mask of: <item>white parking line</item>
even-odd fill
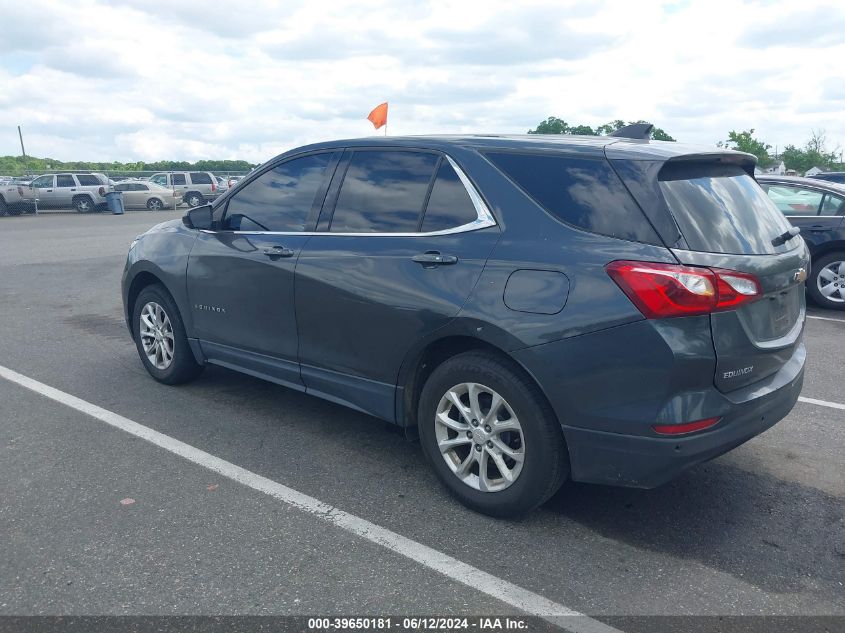
[[[845,404],[836,403],[823,400],[805,397],[801,396],[798,400],[805,403],[813,404],[830,408],[842,410],[845,410]]]
[[[812,319],[830,321],[845,323],[845,319],[840,319],[828,317],[815,316],[811,315],[807,315],[807,318]]]
[[[269,479],[110,411],[23,375],[0,365],[0,376],[23,387],[92,417],[257,491],[262,492],[309,514],[412,560],[451,579],[505,603],[530,615],[539,616],[567,630],[579,633],[620,633],[617,629],[458,560],[448,555]]]

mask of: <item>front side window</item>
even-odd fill
[[[73,176],[69,175],[57,175],[57,187],[75,187],[76,185]]]
[[[454,169],[448,161],[444,159],[441,164],[429,198],[421,228],[422,232],[431,232],[445,230],[465,225],[478,219],[478,214],[466,189]]]
[[[827,193],[822,206],[821,215],[842,215],[845,210],[845,198],[833,194]]]
[[[173,174],[171,175],[173,185],[186,185],[186,179],[184,174]]]
[[[332,153],[323,153],[290,160],[274,167],[240,189],[228,202],[224,224],[224,230],[290,232],[304,231]]]
[[[150,178],[151,182],[153,182],[162,186],[167,186],[167,176],[163,174],[158,174],[160,175],[155,175]]]
[[[762,185],[769,197],[778,209],[786,215],[817,215],[822,201],[823,194],[817,191],[800,187],[773,183]]]
[[[395,233],[416,232],[430,184],[438,158],[436,154],[410,151],[357,151],[353,154],[341,186],[330,227],[330,232],[351,233]]]
[[[53,175],[48,175],[39,177],[32,181],[31,185],[35,188],[48,188],[53,186]]]

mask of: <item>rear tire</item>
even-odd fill
[[[813,262],[810,277],[807,281],[807,289],[810,296],[815,303],[822,307],[841,311],[845,310],[845,252],[834,252],[823,256]]]
[[[418,430],[424,453],[438,477],[455,497],[473,510],[496,517],[514,517],[526,514],[549,499],[569,476],[568,454],[560,424],[537,385],[515,364],[489,352],[472,351],[457,355],[438,366],[427,380],[421,393],[418,411]],[[477,411],[485,417],[481,420],[474,416],[470,393],[476,393]],[[518,431],[496,431],[496,423],[509,428],[518,427]],[[454,397],[458,392],[462,408],[454,404]],[[502,400],[495,412],[493,403],[498,396]],[[485,477],[480,476],[482,462],[485,466]],[[500,464],[511,473],[509,480]]]
[[[193,208],[201,205],[204,201],[204,197],[200,193],[194,192],[190,192],[185,195],[183,199],[189,207]]]
[[[184,325],[177,307],[168,291],[161,284],[153,284],[142,289],[135,302],[132,314],[132,332],[140,358],[145,368],[154,379],[162,383],[170,385],[185,383],[194,379],[203,371],[204,366],[196,362],[195,358],[188,342]]]
[[[92,213],[95,209],[95,205],[93,199],[88,196],[78,196],[73,199],[73,205],[75,209],[78,213]]]
[[[148,200],[146,205],[148,209],[155,211],[163,209],[164,205],[163,201],[157,198],[152,198]]]

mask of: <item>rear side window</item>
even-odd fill
[[[77,185],[74,181],[73,176],[69,175],[57,175],[57,187],[74,187]]]
[[[790,224],[754,179],[738,166],[691,163],[667,163],[660,172],[659,185],[668,206],[691,250],[730,254],[771,254],[785,252],[793,249],[797,241],[793,240],[776,247],[772,245],[772,239],[782,234],[790,228]]]
[[[96,186],[102,184],[96,176],[88,174],[80,174],[76,176],[80,185],[85,186]]]
[[[341,186],[330,227],[330,232],[361,233],[381,233],[416,232],[427,194],[438,158],[435,154],[409,151],[358,151],[353,154]]]
[[[464,185],[449,162],[444,159],[441,163],[427,205],[421,229],[424,233],[444,230],[464,225],[475,221],[478,216],[475,208]]]
[[[173,185],[186,185],[186,179],[184,174],[171,174],[171,180]]]
[[[331,152],[290,160],[274,167],[243,187],[229,200],[226,212],[225,230],[292,232],[304,230],[318,190],[323,180],[326,168],[331,157]]]
[[[209,174],[200,172],[192,172],[190,175],[193,184],[212,184],[212,180]]]
[[[533,199],[557,219],[588,231],[618,238],[655,244],[662,243],[659,238],[608,162],[603,159],[590,159],[554,154],[527,154],[500,152],[489,152],[484,155]]]

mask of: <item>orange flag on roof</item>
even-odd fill
[[[373,109],[366,118],[373,123],[375,129],[379,129],[386,125],[388,113],[388,103],[384,102]]]

